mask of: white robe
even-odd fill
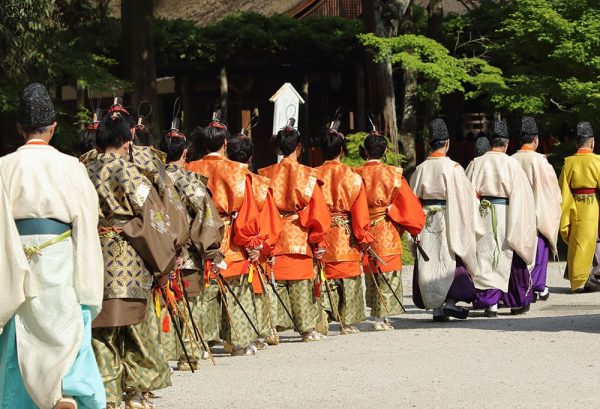
[[[443,305],[455,276],[456,256],[460,257],[471,276],[477,276],[476,226],[481,224],[479,220],[478,203],[475,191],[461,166],[447,157],[430,157],[417,167],[410,180],[410,184],[417,197],[421,199],[446,200],[446,207],[424,205],[424,209],[428,215],[426,224],[419,236],[423,248],[430,258],[429,262],[419,259],[419,285],[424,304],[427,309],[436,308]]]
[[[497,258],[498,264],[494,265],[496,244],[492,229],[492,212],[488,210],[483,219],[486,231],[478,241],[478,273],[474,278],[475,287],[479,289],[499,289],[507,293],[512,261],[513,251],[517,253],[529,267],[534,263],[537,245],[537,232],[533,193],[527,177],[517,161],[504,153],[490,151],[470,162],[466,173],[479,196],[501,197],[510,199],[508,205],[493,205],[496,214],[497,236],[500,253]]]
[[[547,239],[553,254],[557,254],[557,244],[561,213],[562,196],[555,171],[548,162],[545,156],[536,152],[527,150],[520,150],[511,156],[516,159],[525,173],[533,190],[537,227],[538,233]]]
[[[93,318],[100,312],[103,296],[103,259],[97,231],[98,215],[98,197],[83,165],[74,158],[63,154],[48,145],[25,145],[15,152],[0,159],[0,173],[3,177],[8,201],[7,212],[13,219],[38,218],[53,218],[72,225],[72,238],[50,246],[28,259],[32,275],[25,281],[23,291],[26,300],[20,304],[14,315],[19,366],[27,392],[40,408],[52,408],[62,396],[62,380],[74,362],[82,342],[83,332],[83,321],[80,305],[89,305]],[[29,247],[43,243],[56,236],[46,235],[21,236],[22,244]],[[12,278],[16,271],[4,270],[0,272],[3,284]],[[0,311],[0,316],[7,316],[10,310]]]
[[[31,272],[23,250],[23,247],[12,216],[10,210],[11,206],[5,191],[5,182],[0,172],[0,239],[2,243],[0,246],[0,275],[2,284],[0,286],[0,335],[6,324],[13,316],[18,308],[25,300],[25,288],[29,286]]]

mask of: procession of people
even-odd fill
[[[0,272],[3,282],[0,297],[0,407],[76,409],[153,408],[155,391],[171,386],[171,360],[176,370],[195,372],[203,359],[212,359],[216,347],[233,356],[247,356],[280,344],[280,332],[293,329],[305,343],[325,340],[331,322],[338,322],[341,336],[360,332],[369,307],[372,331],[394,331],[390,317],[405,313],[402,270],[403,238],[412,246],[415,261],[412,280],[414,306],[431,311],[433,321],[465,320],[473,310],[482,310],[484,317],[497,318],[501,307],[515,315],[528,313],[532,303],[551,297],[546,282],[549,258],[558,254],[558,233],[568,246],[567,271],[571,291],[600,291],[600,277],[593,270],[599,220],[600,159],[594,153],[594,131],[587,121],[577,125],[578,151],[566,159],[559,179],[545,157],[536,151],[541,138],[534,118],[523,117],[519,136],[522,146],[512,157],[506,154],[510,138],[506,121],[493,121],[490,135],[478,138],[478,156],[464,169],[447,155],[452,141],[443,118],[433,119],[429,132],[430,154],[407,181],[401,167],[383,163],[390,141],[373,127],[359,149],[365,165],[357,169],[342,163],[348,144],[337,119],[327,125],[321,147],[327,161],[315,169],[300,163],[304,141],[292,118],[276,135],[281,161],[262,169],[252,169],[253,143],[244,131],[232,135],[217,111],[208,124],[185,136],[176,117],[156,148],[148,145],[147,128],[117,97],[105,112],[97,113],[81,134],[81,156],[74,159],[49,145],[57,126],[55,109],[44,85],[29,84],[21,94],[17,129],[26,144],[0,160],[0,238]]]

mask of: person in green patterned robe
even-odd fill
[[[96,135],[97,153],[84,157],[87,170],[99,196],[99,231],[105,266],[103,310],[93,324],[92,343],[105,387],[108,409],[120,407],[124,393],[126,408],[153,408],[153,404],[146,397],[150,392],[170,385],[170,372],[167,361],[160,346],[160,338],[152,301],[153,282],[163,280],[174,264],[175,254],[175,234],[171,229],[171,223],[161,199],[151,182],[128,159],[131,142],[132,121],[126,110],[109,110],[109,115],[102,121]]]
[[[224,225],[207,190],[205,177],[185,170],[183,166],[187,155],[188,143],[186,136],[174,128],[162,137],[160,147],[166,155],[166,172],[183,201],[187,211],[191,235],[188,245],[183,247],[179,255],[180,267],[185,283],[193,319],[206,342],[214,342],[220,339],[221,306],[218,287],[216,281],[206,276],[203,267],[206,261],[210,261],[216,266],[224,260],[223,254],[219,251],[224,232]],[[191,370],[172,331],[163,334],[163,341],[166,350],[174,351],[174,357],[178,362],[177,369],[182,370]],[[200,355],[194,338],[187,327],[184,337],[187,350],[195,370]],[[187,312],[183,299],[179,308]]]

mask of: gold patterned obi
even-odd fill
[[[575,202],[591,204],[595,200],[597,200],[598,193],[595,188],[579,188],[575,189],[571,189]]]
[[[141,299],[146,300],[150,294],[153,281],[152,275],[146,267],[144,261],[122,234],[123,229],[119,226],[99,226],[98,230],[100,239],[104,262],[104,299],[123,298]]]
[[[331,229],[325,235],[325,240],[327,244],[327,249],[323,259],[326,262],[353,261],[359,261],[361,258],[360,253],[356,246],[356,239],[353,232],[351,214],[348,212],[331,213]]]
[[[402,244],[399,229],[387,216],[388,210],[388,206],[382,206],[380,207],[371,207],[369,210],[371,225],[369,232],[374,236],[375,240],[371,245],[374,251],[381,256],[389,256],[402,254]]]
[[[369,214],[371,222],[371,227],[372,227],[376,226],[385,220],[387,216],[388,207],[386,206],[384,207],[374,207],[369,209]]]

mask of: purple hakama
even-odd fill
[[[482,309],[496,304],[500,307],[520,308],[525,307],[531,303],[533,299],[533,291],[531,287],[531,275],[524,261],[514,252],[513,256],[508,286],[508,292],[504,293],[499,289],[491,289],[481,290],[477,289],[477,297],[473,303],[474,309]]]
[[[549,257],[549,245],[547,240],[543,236],[539,235],[538,236],[537,250],[535,264],[531,271],[532,291],[538,292],[542,292],[546,289],[547,272]]]
[[[456,257],[456,265],[454,278],[447,295],[446,300],[452,300],[455,302],[463,301],[461,302],[471,303],[475,299],[477,294],[474,284],[470,275],[460,258]],[[418,262],[415,262],[413,276],[413,301],[418,308],[425,309],[421,294],[418,277]]]

